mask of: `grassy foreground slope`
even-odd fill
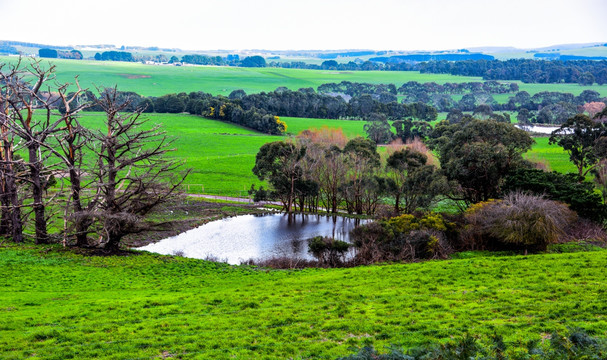
[[[378,350],[389,344],[416,345],[431,341],[443,341],[466,332],[487,336],[496,332],[512,343],[522,342],[567,327],[581,327],[601,338],[607,336],[607,251],[578,253],[474,258],[409,264],[338,269],[312,269],[301,271],[268,271],[244,267],[235,267],[198,260],[145,254],[137,256],[88,257],[61,251],[46,251],[42,248],[5,246],[0,248],[0,352],[3,359],[131,358],[142,359],[173,356],[181,358],[238,359],[334,358],[352,352],[348,347],[374,344]]]

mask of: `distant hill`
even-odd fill
[[[420,54],[402,55],[398,55],[387,57],[378,57],[370,58],[369,61],[388,63],[399,63],[407,61],[413,62],[432,61],[439,61],[443,60],[452,61],[477,60],[492,60],[496,59],[493,56],[484,54],[476,53],[467,53],[461,54]]]

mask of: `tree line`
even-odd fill
[[[423,73],[440,73],[456,75],[481,77],[486,80],[519,80],[526,83],[578,83],[582,85],[591,85],[596,82],[600,85],[607,83],[607,60],[578,60],[568,61],[554,60],[550,61],[529,59],[512,59],[504,61],[496,60],[468,60],[452,62],[444,61],[419,63],[416,69]]]
[[[334,60],[328,60],[319,65],[300,62],[270,62],[268,66],[273,67],[324,70],[351,71],[419,71],[423,73],[431,73],[481,77],[486,80],[519,80],[525,83],[576,83],[582,85],[591,85],[595,83],[601,85],[607,83],[607,60],[571,60],[567,61],[553,60],[518,59],[504,60],[498,60],[478,59],[480,60],[432,61],[405,61],[397,63],[393,62],[363,61],[357,62],[339,63]]]
[[[227,97],[221,95],[215,96],[202,92],[171,94],[158,97],[144,97],[132,92],[118,93],[121,97],[130,99],[132,108],[140,106],[147,112],[166,113],[180,113],[184,112],[239,124],[265,133],[278,135],[286,131],[285,124],[276,117],[283,116],[333,119],[372,119],[380,115],[389,119],[413,118],[428,121],[436,120],[437,114],[436,109],[421,103],[400,104],[395,101],[385,102],[370,95],[363,95],[351,98],[348,102],[341,96],[334,96],[316,93],[311,87],[294,91],[284,88],[279,88],[275,91],[248,95],[242,90],[235,90]],[[96,96],[89,90],[80,96],[81,101],[95,103]],[[98,106],[90,106],[84,111],[101,111]]]
[[[25,64],[21,58],[16,64],[0,64],[0,236],[11,236],[13,242],[22,242],[27,237],[33,237],[38,244],[61,241],[66,245],[101,248],[117,252],[121,240],[125,235],[146,230],[152,225],[143,221],[143,216],[159,205],[171,199],[187,173],[178,173],[181,164],[163,157],[170,149],[171,140],[156,126],[150,126],[143,117],[141,108],[132,109],[132,104],[114,88],[104,89],[94,103],[106,116],[102,129],[85,128],[79,121],[78,113],[94,104],[82,100],[80,96],[86,93],[76,82],[77,92],[67,93],[68,84],[57,83],[54,76],[55,66],[45,69],[35,60]]]
[[[40,57],[47,58],[51,58],[74,59],[79,60],[83,59],[83,54],[79,50],[75,50],[65,51],[46,48],[42,48],[38,51]]]

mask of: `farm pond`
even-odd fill
[[[338,216],[332,216],[301,214],[288,215],[287,214],[267,214],[242,215],[210,222],[199,227],[137,249],[167,255],[173,255],[178,254],[186,257],[202,259],[214,259],[231,264],[237,264],[250,259],[258,260],[284,256],[293,258],[314,259],[308,252],[307,239],[317,236],[327,236],[338,240],[349,241],[349,233],[355,227],[368,221]]]

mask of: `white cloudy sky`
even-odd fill
[[[526,48],[568,43],[607,42],[607,0],[327,0],[146,0],[0,0],[0,40],[16,40],[57,45],[102,44],[155,46],[205,50],[210,49],[389,49],[395,50],[436,49],[448,49],[481,46],[511,46]]]

